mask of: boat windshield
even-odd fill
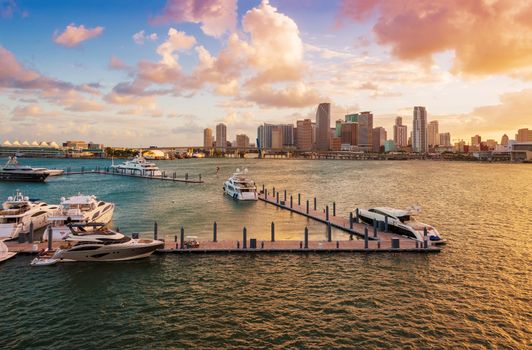
[[[411,218],[410,215],[405,215],[403,216],[399,216],[398,219],[403,223],[408,222],[413,220]]]

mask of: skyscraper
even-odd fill
[[[521,128],[523,129],[518,129],[518,131],[516,135],[515,136],[516,141],[519,142],[527,142],[532,141],[532,130],[530,130],[527,128]]]
[[[371,112],[367,111],[361,113],[351,114],[345,115],[345,121],[358,123],[358,134],[357,138],[358,146],[362,149],[369,151],[372,149],[373,121],[373,116]]]
[[[438,145],[439,143],[438,120],[434,120],[429,123],[427,128],[428,140],[428,145],[433,147]]]
[[[381,146],[384,146],[384,142],[385,142],[387,137],[387,133],[385,129],[382,127],[377,127],[372,130],[372,144],[373,142],[372,148],[373,152],[380,152]]]
[[[402,117],[396,117],[395,124],[393,128],[394,137],[393,141],[394,139],[395,146],[400,147],[406,147],[408,144],[408,139],[407,126],[402,124]]]
[[[272,127],[271,132],[271,148],[274,149],[281,149],[283,146],[283,131],[281,126],[277,125],[276,125]]]
[[[289,147],[294,145],[294,125],[292,124],[279,124],[281,125],[277,125],[281,128],[282,132],[282,144],[285,148],[287,146]]]
[[[247,135],[243,134],[238,134],[240,135],[236,135],[236,147],[243,149],[249,148],[249,138]]]
[[[317,135],[316,136],[316,146],[317,150],[324,151],[328,151],[330,148],[330,103],[320,103],[317,109],[316,116]]]
[[[227,145],[227,128],[225,124],[221,123],[220,123],[216,125],[216,147],[219,148],[225,149]]]
[[[212,148],[213,144],[213,138],[212,129],[208,128],[205,128],[204,131],[204,143],[203,141],[204,147],[205,149],[209,149]]]
[[[413,152],[424,153],[428,152],[427,141],[427,113],[425,107],[419,106],[415,106],[413,113],[413,123],[412,142]]]
[[[501,139],[501,145],[507,146],[509,142],[509,137],[505,134],[504,134]]]
[[[304,151],[308,151],[312,150],[313,141],[312,132],[313,134],[312,121],[309,119],[305,119],[297,121],[297,126],[296,131],[297,135],[296,140],[297,138],[297,149]]]
[[[341,119],[337,119],[339,120],[336,120],[335,129],[335,137],[341,137],[342,130],[342,126],[343,122]]]
[[[479,151],[481,148],[481,137],[480,135],[476,135],[472,137],[471,138],[471,145],[470,151]]]
[[[349,123],[344,123],[342,124],[341,133],[341,143],[344,144],[354,146],[358,145],[358,123],[357,123],[347,122]]]
[[[448,132],[444,133],[440,133],[439,136],[439,140],[440,138],[439,144],[440,146],[449,147],[451,146],[451,140],[450,133]]]

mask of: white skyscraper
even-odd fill
[[[216,147],[219,148],[225,149],[227,145],[227,128],[225,124],[221,123],[220,123],[216,125]]]
[[[415,106],[413,113],[413,123],[412,142],[413,152],[424,153],[428,152],[427,141],[427,113],[425,107],[419,106]]]
[[[428,124],[427,131],[428,137],[427,135],[428,141],[428,145],[431,146],[437,146],[439,143],[439,128],[438,121],[434,120]]]

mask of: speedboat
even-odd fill
[[[64,239],[66,235],[70,234],[69,224],[102,223],[106,225],[111,222],[114,212],[115,204],[98,200],[94,195],[85,195],[79,194],[68,198],[62,197],[59,208],[54,215],[48,216],[48,223],[50,224],[52,232],[52,241],[56,241]],[[48,240],[48,235],[44,234],[43,240]],[[92,227],[87,227],[88,231]]]
[[[247,172],[247,168],[242,172],[238,168],[235,173],[226,181],[224,183],[223,187],[224,193],[236,200],[251,200],[255,201],[258,200],[257,188],[256,187],[255,182],[246,176]]]
[[[441,238],[440,234],[438,232],[433,226],[419,222],[415,219],[414,215],[420,213],[420,207],[415,207],[410,209],[404,210],[387,207],[377,207],[366,210],[358,208],[358,215],[361,221],[365,222],[367,224],[373,225],[374,221],[380,222],[384,222],[386,217],[388,222],[388,230],[394,233],[422,242],[424,239],[424,233],[426,228],[428,238],[432,244],[442,244],[446,243],[446,240]]]
[[[18,164],[16,156],[11,156],[13,157],[9,157],[8,161],[3,168],[0,168],[0,180],[9,181],[16,181],[39,182],[44,182],[50,174],[46,171],[47,169],[43,168],[39,168],[35,169],[29,166],[25,166]]]
[[[119,164],[112,164],[111,167],[114,171],[128,175],[161,177],[162,173],[155,163],[149,162],[142,156],[142,151],[140,151],[138,155],[131,160],[128,160],[123,163]]]
[[[11,239],[17,238],[19,234],[29,232],[31,223],[33,225],[33,229],[37,230],[47,225],[49,216],[56,212],[60,208],[56,205],[49,205],[46,203],[34,200],[30,200],[29,197],[25,196],[18,190],[15,196],[9,196],[6,201],[2,204],[2,209],[0,212],[0,239],[4,238]]]
[[[4,242],[2,241],[4,240],[0,240],[0,262],[2,262],[11,258],[15,256],[16,254],[16,252],[9,252],[8,248]]]
[[[104,228],[104,224],[96,223],[93,224],[73,224],[68,226],[71,230],[64,240],[64,244],[54,251],[46,251],[39,255],[32,261],[31,265],[35,266],[50,265],[60,262],[85,261],[121,261],[137,259],[148,257],[158,249],[164,248],[164,241],[149,239],[135,239],[124,235],[118,232]],[[87,230],[90,226],[91,230]]]

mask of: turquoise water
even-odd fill
[[[159,166],[169,172],[202,174],[206,184],[179,184],[160,181],[100,175],[77,175],[54,178],[43,184],[0,183],[0,195],[3,199],[19,188],[32,197],[56,203],[60,197],[79,193],[90,193],[117,204],[114,222],[124,232],[142,231],[147,236],[157,220],[161,234],[171,240],[182,225],[187,235],[210,239],[213,220],[219,224],[219,239],[240,239],[243,225],[247,227],[249,237],[269,238],[271,221],[275,221],[278,239],[301,239],[306,225],[313,239],[325,238],[325,227],[261,203],[238,203],[222,195],[221,184],[238,167],[247,167],[257,183],[302,195],[303,201],[317,195],[319,208],[336,201],[339,215],[347,216],[352,208],[385,205],[402,208],[418,202],[423,209],[419,220],[435,225],[449,243],[442,253],[431,255],[401,254],[273,255],[154,256],[140,261],[106,264],[75,263],[40,269],[29,267],[30,257],[21,256],[0,265],[0,283],[3,292],[0,307],[0,344],[5,348],[105,348],[349,348],[530,348],[531,326],[530,250],[532,199],[532,167],[528,165],[416,161],[386,162],[191,159],[159,162]],[[24,163],[59,168],[104,166],[110,162],[99,160],[23,159]],[[335,239],[347,239],[344,233],[334,231]]]

